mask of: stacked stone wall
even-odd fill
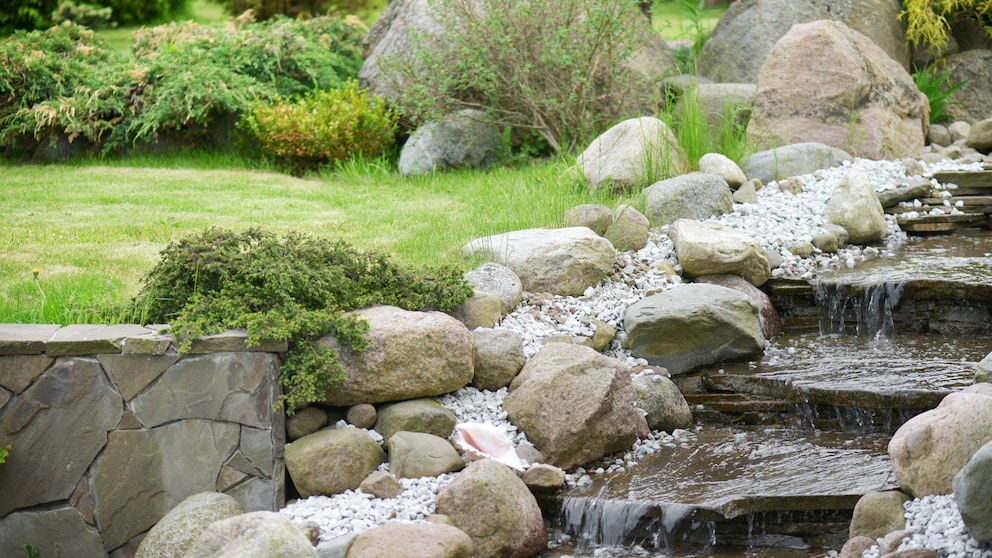
[[[131,557],[147,530],[185,497],[204,491],[224,492],[236,498],[247,511],[280,509],[284,504],[284,414],[272,408],[279,396],[278,374],[285,343],[266,343],[249,349],[243,332],[233,331],[197,339],[189,353],[179,356],[173,339],[148,326],[73,326],[0,324],[0,447],[11,447],[5,464],[0,464],[0,556],[23,556],[25,543],[39,550],[40,557]]]

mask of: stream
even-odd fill
[[[767,287],[786,328],[759,360],[726,364],[673,378],[694,410],[695,427],[678,435],[629,470],[591,477],[594,482],[539,499],[557,542],[543,557],[709,556],[722,558],[822,556],[844,544],[854,505],[865,492],[897,488],[886,448],[891,436],[905,420],[936,406],[945,395],[973,383],[974,366],[992,350],[989,305],[992,295],[992,235],[978,232],[911,239],[854,268],[823,274],[816,285],[786,281]]]

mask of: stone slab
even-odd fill
[[[139,335],[125,338],[122,343],[121,350],[122,354],[151,355],[164,355],[174,348],[174,339],[172,336],[155,333],[151,333],[144,335]]]
[[[37,354],[45,353],[46,342],[62,327],[60,325],[44,324],[0,324],[0,355]]]
[[[287,341],[263,340],[257,345],[249,346],[247,331],[243,329],[234,329],[223,332],[201,337],[193,341],[189,353],[194,354],[200,354],[230,351],[242,352],[246,351],[253,352],[266,352],[279,353],[287,351],[288,345]]]
[[[0,556],[13,558],[27,556],[24,545],[29,544],[38,551],[39,558],[108,558],[98,530],[86,523],[80,513],[70,506],[55,509],[51,509],[16,512],[0,519]]]
[[[162,356],[131,354],[98,354],[98,359],[112,380],[118,388],[125,401],[129,401],[160,376],[165,370],[179,359],[179,355],[168,355]]]
[[[16,394],[24,391],[46,369],[50,366],[54,359],[45,355],[12,355],[0,356],[0,385]]]
[[[151,333],[146,328],[133,324],[111,325],[113,326],[76,324],[64,327],[58,330],[46,344],[46,351],[50,356],[89,355],[107,353],[120,353],[124,338]]]

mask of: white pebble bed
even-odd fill
[[[825,222],[822,212],[835,186],[851,171],[864,172],[879,190],[897,186],[907,180],[902,162],[859,160],[798,178],[803,184],[803,191],[797,195],[781,192],[774,181],[757,192],[758,204],[734,204],[734,211],[715,220],[729,227],[748,234],[768,249],[782,254],[784,263],[772,273],[777,277],[814,279],[820,270],[856,265],[861,260],[886,255],[886,250],[851,246],[834,254],[814,253],[809,259],[791,255],[787,247],[800,242],[809,242]],[[680,277],[669,277],[652,265],[663,259],[680,271],[677,255],[664,227],[653,232],[645,249],[619,254],[612,276],[578,297],[559,296],[524,301],[497,326],[522,334],[526,359],[539,351],[547,338],[555,336],[591,336],[595,329],[590,320],[604,321],[619,330],[617,337],[605,353],[633,366],[648,364],[623,349],[622,317],[626,308],[644,296],[681,285]],[[314,496],[291,503],[279,512],[293,523],[317,525],[322,543],[390,521],[422,521],[433,512],[436,494],[454,478],[450,473],[437,478],[401,479],[405,490],[398,498],[379,499],[356,489],[332,496]],[[516,445],[527,444],[526,436],[509,423],[501,405],[506,389],[490,392],[467,387],[441,397],[441,403],[453,411],[458,422],[488,422],[505,427]],[[582,485],[593,481],[589,475],[608,474],[635,467],[639,459],[667,444],[688,445],[694,438],[692,431],[677,431],[671,435],[654,431],[647,439],[638,441],[626,454],[567,474],[569,485]],[[949,161],[925,167],[928,173],[946,170],[981,170],[979,163],[959,164]],[[887,243],[896,243],[906,238],[889,215]],[[924,541],[929,548],[939,548],[938,535]],[[992,553],[961,556],[992,557]],[[920,510],[927,510],[931,504],[923,503]],[[927,517],[925,511],[918,511],[919,517]],[[388,471],[388,463],[379,468]]]
[[[992,558],[992,548],[977,541],[970,536],[964,524],[952,494],[951,495],[927,496],[921,499],[915,499],[905,503],[906,528],[916,532],[902,542],[898,549],[925,548],[934,550],[943,558]],[[878,558],[880,553],[877,545],[863,553],[863,558]]]

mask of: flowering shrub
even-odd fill
[[[277,163],[297,172],[315,168],[325,163],[344,160],[357,155],[377,157],[392,145],[396,129],[396,116],[383,99],[360,90],[356,81],[350,81],[339,89],[312,92],[296,101],[277,100],[271,103],[260,102],[244,115],[239,125],[254,146]]]

